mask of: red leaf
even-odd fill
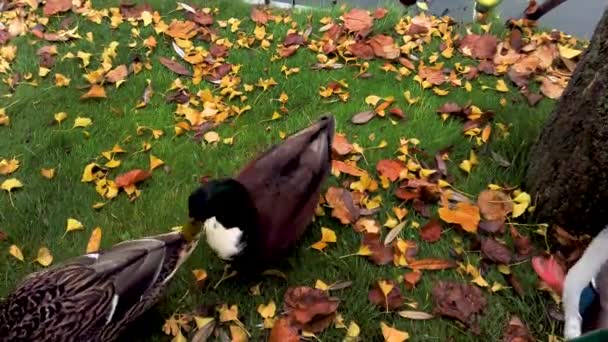
[[[563,266],[556,261],[555,257],[551,255],[552,256],[547,257],[541,256],[536,256],[532,258],[532,265],[535,271],[540,278],[542,280],[552,289],[557,293],[561,295],[563,289],[563,285],[565,277],[565,272]]]
[[[368,247],[372,253],[371,255],[367,256],[368,258],[378,265],[384,265],[388,264],[393,261],[393,250],[390,246],[386,246],[381,240],[380,234],[375,234],[367,233],[364,234],[362,243]]]
[[[151,172],[145,170],[139,169],[135,169],[124,173],[117,176],[115,180],[116,186],[120,188],[129,186],[134,185],[139,182],[143,181],[151,177]]]
[[[336,133],[333,140],[332,145],[332,151],[337,154],[337,155],[342,156],[346,155],[352,152],[353,148],[353,146],[348,140],[344,134],[340,133]]]
[[[356,57],[363,59],[369,60],[374,58],[374,52],[371,46],[365,43],[361,42],[357,42],[353,44],[352,44],[347,47],[348,51],[354,55]]]
[[[482,256],[488,259],[497,263],[504,264],[509,264],[512,258],[512,253],[510,249],[504,245],[492,238],[486,238],[481,241],[481,248]]]
[[[371,38],[368,42],[373,50],[374,54],[379,57],[387,59],[395,59],[399,57],[401,52],[398,46],[394,42],[392,37],[380,34]]]
[[[468,325],[474,333],[479,334],[479,327],[477,323],[476,314],[482,312],[487,303],[486,299],[482,291],[476,286],[469,284],[450,281],[440,281],[433,287],[432,294],[435,307],[435,312],[444,316],[454,318]]]
[[[422,272],[421,272],[417,270],[405,273],[404,277],[404,281],[406,288],[411,289],[413,289],[421,279],[422,275]]]
[[[391,159],[385,159],[379,161],[376,166],[376,168],[380,175],[387,177],[391,181],[396,181],[399,177],[401,171],[405,169],[404,163],[400,161]]]
[[[360,31],[366,31],[372,28],[373,22],[373,18],[369,15],[368,11],[361,9],[357,8],[353,8],[348,12],[343,15],[344,25],[347,30],[355,32]]]
[[[374,11],[373,16],[374,19],[380,19],[384,18],[384,17],[388,12],[388,10],[387,9],[383,7],[379,7]]]
[[[303,36],[297,33],[291,33],[286,36],[284,41],[283,44],[284,46],[299,45],[305,45],[305,40]]]
[[[277,320],[276,320],[270,334],[268,342],[299,342],[300,340],[298,332],[296,328],[291,325],[291,320],[287,317],[283,317]]]
[[[459,48],[464,55],[471,56],[478,59],[489,59],[493,58],[496,53],[497,45],[498,41],[496,37],[492,35],[487,34],[481,35],[473,34],[469,34],[460,41]]]
[[[336,311],[339,305],[339,299],[333,297],[329,297],[325,291],[304,286],[298,287],[291,287],[287,289],[284,298],[284,306],[288,316],[292,319],[293,325],[301,329],[317,333],[323,330],[329,326],[335,316]]]
[[[440,240],[441,236],[442,230],[439,220],[432,219],[424,226],[420,230],[420,236],[423,240],[431,243]]]
[[[72,1],[70,0],[47,0],[43,9],[43,13],[45,17],[51,16],[55,14],[67,11],[71,9],[72,5]]]
[[[273,18],[274,17],[270,14],[266,12],[255,7],[253,7],[251,13],[251,19],[255,22],[264,25],[268,22],[268,20]]]
[[[190,76],[191,74],[189,70],[183,65],[178,62],[175,61],[164,57],[159,57],[159,62],[172,71],[180,75],[186,76]]]

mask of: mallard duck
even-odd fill
[[[564,336],[568,339],[579,337],[583,332],[601,329],[608,329],[608,228],[604,228],[591,242],[579,260],[569,270],[564,281],[563,289],[564,329]]]
[[[189,212],[191,219],[202,223],[207,243],[221,259],[228,261],[237,272],[246,273],[268,265],[284,256],[301,236],[312,220],[322,186],[329,172],[331,163],[331,147],[335,124],[332,116],[323,116],[312,125],[290,136],[252,161],[233,178],[211,180],[192,193],[189,198]]]
[[[168,282],[194,249],[199,239],[200,226],[189,225],[181,232],[174,232],[120,243],[105,251],[82,255],[59,266],[35,273],[26,277],[8,297],[0,301],[0,341],[26,341],[30,342],[43,341],[85,341],[90,342],[115,340],[121,331],[132,321],[151,307],[160,297]]]

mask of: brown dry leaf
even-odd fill
[[[197,24],[189,20],[185,21],[177,20],[173,20],[165,32],[168,35],[174,38],[186,39],[190,39],[194,37],[197,33]]]
[[[473,34],[469,34],[460,41],[459,48],[464,55],[473,57],[479,59],[489,59],[493,58],[496,53],[497,48],[498,40],[495,36],[488,34],[481,35]]]
[[[299,342],[300,340],[298,332],[296,328],[291,325],[291,320],[287,317],[283,317],[277,320],[276,320],[272,329],[270,335],[268,342]]]
[[[48,17],[56,14],[70,10],[72,6],[72,1],[70,0],[47,0],[44,6],[43,11],[44,16]]]
[[[505,342],[533,342],[537,340],[533,337],[528,329],[518,316],[512,315],[505,331],[502,341]]]
[[[459,225],[466,231],[472,233],[476,233],[477,229],[480,219],[480,213],[479,208],[475,205],[465,202],[459,202],[454,209],[452,209],[445,207],[441,207],[438,211],[439,215],[441,219],[448,223],[454,223]]]
[[[268,21],[269,20],[273,18],[273,16],[267,12],[260,9],[256,7],[252,7],[251,14],[251,19],[255,22],[264,25],[266,25]]]
[[[401,172],[407,168],[404,163],[398,160],[389,159],[379,160],[376,165],[376,169],[381,176],[387,177],[390,181],[394,182],[398,179]]]
[[[305,286],[299,287],[291,287],[287,289],[284,298],[284,309],[292,321],[294,326],[303,330],[315,333],[321,332],[331,325],[337,309],[339,305],[339,299],[333,297],[329,297],[325,291]]]
[[[357,42],[353,44],[352,44],[347,47],[347,50],[354,56],[362,59],[369,60],[373,59],[374,57],[374,51],[370,45],[363,42]]]
[[[387,59],[395,59],[399,57],[401,52],[398,46],[394,42],[392,37],[380,34],[371,38],[368,42],[376,56]]]
[[[481,213],[486,220],[493,221],[504,221],[509,213],[511,213],[513,209],[513,205],[510,196],[501,191],[493,190],[484,190],[479,194],[477,202]]]
[[[545,77],[544,76],[542,83],[540,87],[540,91],[547,97],[553,99],[559,99],[562,95],[564,91],[564,87],[560,85],[549,80],[549,78]]]
[[[406,272],[404,275],[404,281],[406,288],[411,289],[415,288],[417,284],[421,279],[422,275],[422,272],[415,270],[416,271]]]
[[[128,70],[126,65],[122,64],[111,70],[106,74],[106,81],[110,82],[111,83],[117,83],[124,80],[127,76],[128,74]]]
[[[106,98],[105,88],[104,87],[100,85],[95,84],[90,87],[90,88],[88,92],[81,96],[81,99],[96,98]]]
[[[353,146],[348,140],[345,135],[346,134],[340,133],[336,133],[333,140],[332,145],[332,151],[338,155],[343,156],[348,154],[352,152],[354,147]]]
[[[351,119],[352,124],[357,124],[359,125],[364,124],[368,122],[373,119],[376,115],[377,114],[373,111],[366,111],[355,114]]]
[[[336,170],[342,173],[358,177],[360,177],[366,174],[366,171],[357,167],[357,166],[352,164],[337,160],[332,160],[332,170]]]
[[[480,331],[476,321],[476,314],[481,313],[486,305],[486,299],[481,289],[473,285],[469,284],[450,281],[439,281],[433,288],[432,293],[435,313],[448,317],[454,318],[468,325],[474,333],[479,334]]]
[[[481,241],[481,246],[482,256],[488,259],[497,263],[504,264],[509,264],[512,258],[512,253],[510,249],[504,245],[500,243],[493,238],[486,238]]]
[[[186,76],[190,76],[192,74],[191,73],[185,66],[178,62],[164,57],[159,57],[159,62],[172,71],[180,75]]]
[[[387,246],[382,242],[380,234],[366,233],[363,237],[362,245],[367,246],[371,254],[367,255],[368,258],[378,265],[384,265],[388,264],[393,261],[393,249],[389,246]]]
[[[368,300],[373,304],[387,311],[391,310],[395,310],[401,307],[404,302],[404,298],[400,290],[397,285],[397,283],[392,280],[379,280],[373,284],[372,287],[368,293]]]
[[[151,172],[145,170],[139,169],[135,169],[124,173],[117,176],[115,180],[116,186],[120,188],[122,187],[126,187],[134,185],[151,177]]]
[[[442,270],[456,267],[456,263],[452,260],[446,259],[427,258],[425,259],[420,259],[408,262],[406,266],[414,270]]]
[[[368,31],[373,25],[373,19],[367,10],[357,8],[353,8],[348,12],[343,15],[344,25],[347,30],[354,32],[364,31]]]
[[[520,234],[516,227],[510,224],[510,232],[514,246],[518,256],[528,256],[532,254],[534,250],[529,236],[525,236]]]
[[[441,225],[439,221],[435,219],[432,219],[420,229],[420,236],[424,241],[431,242],[435,242],[440,240],[442,231]]]
[[[332,207],[332,216],[339,219],[342,224],[354,223],[359,218],[359,211],[355,205],[351,192],[342,188],[330,187],[325,194],[325,198],[329,206]]]

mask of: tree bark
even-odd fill
[[[608,224],[608,61],[608,10],[606,10],[594,33],[589,46],[577,66],[569,83],[557,105],[547,122],[537,142],[530,151],[526,184],[537,204],[535,212],[539,220],[556,223],[573,231],[595,234]]]

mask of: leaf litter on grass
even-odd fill
[[[162,93],[173,107],[170,129],[138,125],[137,130],[124,133],[137,142],[124,149],[118,145],[82,161],[81,181],[92,185],[100,198],[91,208],[101,210],[125,192],[131,202],[144,195],[141,190],[156,184],[152,174],[170,166],[150,150],[174,131],[174,140],[190,136],[195,143],[234,145],[234,137],[222,139],[215,128],[225,123],[236,124],[239,117],[255,111],[258,98],[269,99],[276,86],[282,90],[270,122],[291,115],[291,101],[300,95],[285,85],[287,79],[312,72],[352,71],[354,78],[387,77],[398,81],[413,80],[426,95],[437,99],[455,92],[485,91],[496,95],[518,91],[533,106],[544,97],[554,99],[560,98],[585,45],[562,32],[538,32],[523,21],[511,21],[506,37],[473,29],[461,30],[450,18],[429,16],[421,4],[419,14],[399,17],[391,28],[380,24],[391,11],[344,8],[339,18],[295,20],[300,15],[256,6],[240,18],[225,18],[220,9],[180,3],[170,17],[148,4],[121,3],[119,7],[94,7],[91,2],[47,0],[41,10],[31,1],[21,2],[6,10],[1,22],[0,72],[13,97],[16,86],[40,87],[51,74],[50,86],[59,87],[85,101],[109,102],[125,90],[122,84],[135,81],[152,69],[172,80],[166,89],[156,90],[149,78],[140,100],[125,105],[142,111]],[[457,121],[469,142],[467,158],[459,161],[451,159],[451,145],[433,155],[421,147],[427,144],[413,137],[401,137],[396,145],[389,144],[381,131],[374,132],[375,146],[365,147],[357,135],[335,134],[331,172],[341,185],[327,188],[316,213],[332,210],[323,221],[343,225],[345,229],[322,228],[321,239],[311,247],[325,252],[322,257],[334,258],[327,243],[339,244],[337,236],[357,234],[361,243],[356,252],[348,256],[367,259],[374,266],[404,269],[405,274],[397,279],[377,279],[370,284],[369,301],[383,311],[425,304],[411,302],[402,295],[401,287],[414,291],[419,285],[444,272],[458,272],[466,282],[437,282],[427,303],[433,300],[436,314],[457,319],[479,334],[477,319],[486,305],[486,296],[494,296],[502,284],[486,282],[489,267],[506,275],[515,292],[522,292],[516,277],[507,271],[511,262],[530,259],[534,251],[529,232],[520,233],[514,221],[534,210],[531,196],[515,186],[491,184],[477,196],[458,191],[454,172],[474,176],[481,162],[477,155],[508,136],[508,129],[491,110],[470,102],[458,104],[446,98],[436,111],[443,121]],[[265,328],[271,329],[270,341],[296,341],[301,336],[310,337],[339,324],[341,301],[326,290],[294,285],[286,290],[281,314],[272,300],[257,307]],[[408,114],[421,105],[422,95],[412,89],[400,94],[376,94],[374,89],[365,89],[364,99],[353,99],[347,79],[335,79],[318,86],[318,96],[329,104],[359,102],[362,111],[351,116],[352,124],[363,125],[407,122]],[[231,336],[233,340],[247,340],[251,329],[243,325],[237,305],[224,303],[205,314],[173,314],[162,329],[178,342],[191,337]],[[264,75],[250,80],[233,54],[239,50],[260,52],[270,63],[281,63],[285,80]],[[11,202],[20,198],[16,191],[29,181],[18,159],[0,158],[0,181]],[[533,257],[534,270],[557,293],[565,270],[556,255]],[[61,123],[71,116],[85,138],[94,137],[105,124],[82,114],[57,111],[50,120],[56,124],[51,129],[61,133]],[[78,17],[109,29],[132,25],[130,38],[104,42],[72,21]],[[14,66],[17,57],[29,51],[19,46],[25,34],[37,46],[38,73],[20,73]],[[481,256],[493,264],[475,266],[464,256],[463,240],[476,240],[480,234]],[[410,335],[382,321],[374,334],[388,341],[404,341]],[[529,338],[527,329],[513,312],[504,339]],[[25,120],[8,106],[0,109],[0,130],[11,130],[16,120]],[[456,234],[451,255],[435,250],[419,258],[417,254],[429,244],[444,242]],[[100,249],[102,228],[93,229],[85,250],[90,253]],[[380,148],[395,151],[391,157],[370,163],[367,158]],[[309,54],[313,65],[285,66],[296,55]],[[356,341],[361,331],[356,322],[350,320],[345,340]],[[45,246],[39,250],[37,262],[46,267],[54,260]],[[402,318],[427,319],[434,317],[424,312],[403,310]],[[126,166],[121,162],[144,152],[147,163]],[[86,229],[80,221],[70,218],[65,232]],[[70,63],[82,68],[67,76],[57,72]],[[582,248],[560,233],[558,239],[562,246]],[[19,261],[25,258],[15,243],[8,250]],[[94,43],[102,52],[88,51],[82,42]],[[54,179],[54,168],[41,170],[43,177]],[[59,20],[58,16],[67,16],[57,30],[48,24]],[[125,60],[119,55],[134,48],[139,51]],[[547,236],[546,228],[539,225],[535,235]],[[429,218],[423,226],[418,217]],[[501,158],[500,165],[512,166]],[[35,191],[26,187],[19,192]]]

